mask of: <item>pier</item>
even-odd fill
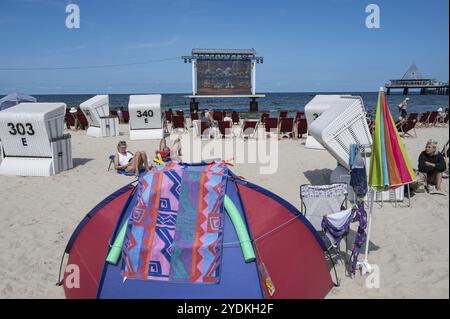
[[[402,91],[403,95],[408,95],[411,90],[419,90],[421,95],[433,94],[440,95],[449,95],[449,85],[447,81],[447,83],[436,80],[437,79],[424,78],[417,66],[414,64],[409,67],[409,68],[405,74],[401,79],[390,80],[385,86],[387,95],[391,94],[391,90],[397,89]]]

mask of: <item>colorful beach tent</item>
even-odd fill
[[[208,283],[129,279],[123,277],[124,257],[131,242],[125,243],[121,262],[116,265],[105,262],[111,244],[131,215],[139,211],[139,206],[149,193],[139,191],[145,177],[141,178],[137,186],[127,185],[108,197],[88,213],[75,230],[68,243],[64,253],[69,255],[66,268],[61,282],[67,298],[309,298],[324,298],[333,285],[325,255],[326,247],[312,226],[295,207],[273,193],[256,185],[235,176],[230,170],[226,170],[223,186],[225,197],[232,201],[247,227],[256,255],[256,259],[245,260],[238,236],[228,215],[223,213],[223,235],[221,248],[220,271],[216,281]],[[182,173],[170,188],[184,191],[191,172],[191,167],[200,165],[206,167],[213,164],[191,164],[177,163],[179,169],[190,173]],[[174,254],[174,248],[164,250]],[[173,175],[170,169],[163,174]]]
[[[12,93],[0,99],[0,111],[1,111],[16,105],[22,102],[30,102],[34,103],[37,101],[36,98],[27,95],[22,93]]]
[[[375,192],[383,191],[400,187],[412,183],[416,178],[406,151],[391,114],[389,108],[383,88],[380,88],[377,104],[376,113],[375,125],[369,171],[369,186],[373,189],[369,212],[368,223],[368,231],[365,248],[365,257],[362,263],[362,273],[371,272],[371,267],[368,261],[368,257],[372,214]]]

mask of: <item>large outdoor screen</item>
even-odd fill
[[[251,95],[251,61],[247,60],[201,60],[197,62],[197,95]]]

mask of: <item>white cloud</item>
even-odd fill
[[[178,39],[178,37],[173,37],[169,39],[164,41],[156,42],[144,42],[136,43],[128,47],[130,49],[144,49],[155,48],[166,47],[171,46],[177,43]]]

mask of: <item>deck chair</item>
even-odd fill
[[[176,130],[180,130],[187,131],[187,128],[186,128],[184,116],[176,115],[175,114],[172,118],[172,132]]]
[[[280,118],[279,129],[279,139],[280,139],[287,135],[289,137],[293,136],[291,137],[295,138],[294,129],[294,118],[290,118],[284,117],[286,118]]]
[[[230,121],[220,121],[219,120],[218,125],[219,132],[222,138],[229,137],[233,137],[232,126],[232,122]]]
[[[176,112],[176,116],[183,116],[184,118],[184,111],[182,110],[177,110]]]
[[[301,119],[305,119],[305,113],[303,112],[296,112],[296,114],[295,121],[297,122]]]
[[[121,113],[123,113],[123,117],[124,123],[129,123],[130,115],[129,116],[129,111],[125,110]]]
[[[418,121],[418,126],[422,126],[426,125],[427,122],[430,115],[430,112],[424,112],[426,113],[422,113]]]
[[[233,111],[231,116],[232,120],[232,124],[235,125],[239,125],[240,123],[240,117],[238,112],[234,111]]]
[[[279,118],[286,118],[288,114],[288,111],[280,111],[279,114]]]
[[[219,122],[224,120],[224,115],[223,111],[216,111],[216,109],[213,113],[213,120]]]
[[[75,126],[75,120],[71,113],[70,114],[69,109],[66,109],[65,118],[65,120],[66,128],[69,129],[74,126]]]
[[[191,122],[195,120],[198,120],[199,118],[199,116],[197,112],[190,112],[190,114]]]
[[[263,113],[261,114],[260,123],[262,123],[263,126],[265,126],[265,122],[266,118],[268,118],[270,115],[267,113]]]
[[[117,173],[123,175],[130,176],[134,176],[134,172],[127,172],[123,169],[118,169],[120,170],[116,170]],[[109,159],[108,171],[110,171],[111,167],[114,163],[115,155],[111,155],[110,154]],[[132,152],[128,152],[131,153],[132,155]]]
[[[271,132],[278,130],[278,118],[274,118],[268,117],[266,118],[265,119],[265,131],[268,136],[269,136]]]
[[[84,130],[89,126],[89,124],[83,112],[79,109],[76,110],[78,110],[76,114],[77,119],[81,129]]]
[[[416,113],[410,113],[407,119],[408,120],[415,120],[417,121],[418,119],[418,115],[420,114]]]
[[[317,231],[327,245],[328,251],[334,250],[337,257],[340,257],[340,247],[334,247],[322,229],[321,223],[324,216],[334,214],[347,209],[347,202],[348,196],[347,187],[348,187],[346,183],[335,183],[337,184],[325,185],[314,185],[306,184],[300,186],[301,212]],[[348,241],[346,235],[345,239],[346,247],[346,252],[348,249]]]
[[[410,120],[408,118],[408,120],[399,125],[399,126],[398,130],[402,138],[403,137],[407,137],[405,136],[413,137],[409,132],[411,131],[414,133],[414,137],[416,137],[417,137],[416,131],[415,128],[417,121],[416,119]]]
[[[200,128],[199,133],[200,138],[205,138],[205,137],[209,139],[210,137],[210,130],[211,128],[208,122],[205,122],[199,121],[199,124],[198,124]]]
[[[434,112],[431,112],[426,122],[426,126],[429,127],[434,126],[437,120],[438,116],[439,113],[436,111],[432,111]]]
[[[442,122],[443,126],[447,126],[449,121],[449,113],[447,113]]]
[[[172,111],[165,111],[164,114],[165,121],[167,124],[172,123],[173,114]]]
[[[297,128],[297,138],[302,138],[303,136],[303,134],[307,134],[307,122],[306,118],[302,118],[296,122]]]
[[[347,200],[348,198],[347,183],[336,183],[329,185],[315,185],[305,184],[300,186],[301,209],[303,214],[310,222],[317,231],[321,231],[321,224],[323,216],[338,212],[347,208]]]
[[[259,121],[255,120],[244,120],[241,127],[241,131],[240,136],[246,138],[256,138]]]

